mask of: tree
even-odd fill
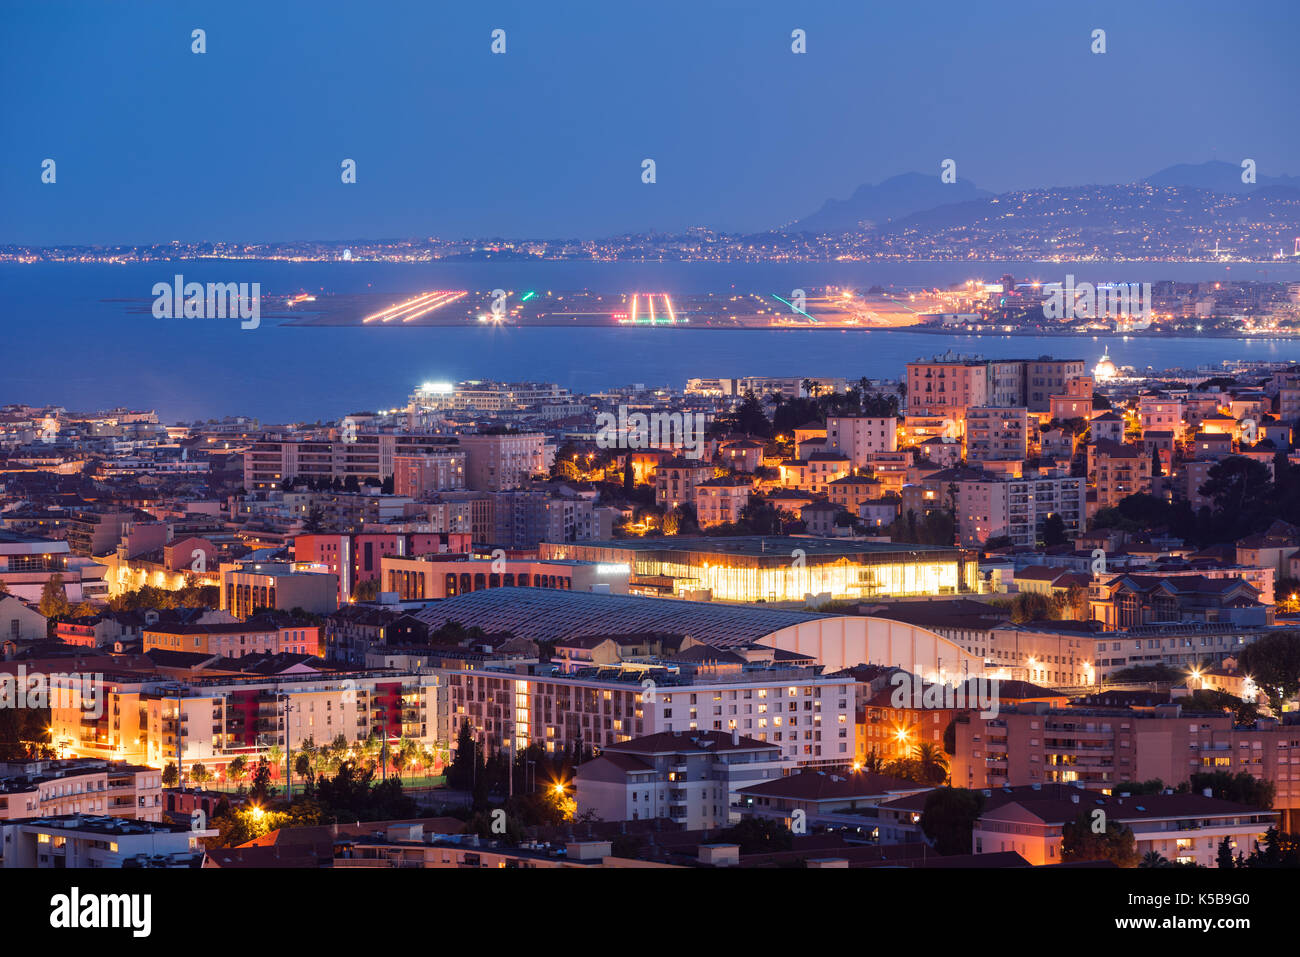
[[[1200,487],[1199,492],[1213,501],[1215,512],[1237,515],[1250,515],[1267,506],[1273,487],[1268,468],[1263,463],[1239,456],[1229,456],[1218,462],[1208,470],[1206,483]]]
[[[1260,715],[1258,703],[1245,701],[1227,692],[1202,688],[1178,700],[1185,713],[1198,712],[1232,712],[1234,719],[1234,723],[1240,725],[1253,725]]]
[[[164,768],[162,774],[162,786],[170,788],[175,787],[179,780],[179,776],[176,764],[173,762],[168,762]]]
[[[1021,592],[1012,601],[1011,618],[1013,622],[1019,623],[1052,619],[1058,609],[1047,595],[1036,592]]]
[[[1242,804],[1246,804],[1265,810],[1272,809],[1274,800],[1275,786],[1273,782],[1256,778],[1248,772],[1240,772],[1235,775],[1225,771],[1192,773],[1188,785],[1190,791],[1199,794],[1208,789],[1215,798]]]
[[[793,833],[782,822],[771,819],[754,817],[747,817],[731,827],[724,829],[718,835],[719,841],[737,844],[741,854],[756,854],[771,853],[791,850],[793,846]]]
[[[324,511],[318,506],[312,505],[304,522],[303,528],[304,532],[311,533],[318,533],[323,529]]]
[[[469,720],[465,718],[462,723],[458,733],[457,744],[454,757],[446,772],[447,787],[459,790],[471,790],[474,786],[474,782],[479,756],[477,746]]]
[[[1052,513],[1045,520],[1043,526],[1043,543],[1048,547],[1063,545],[1067,542],[1067,529],[1063,517],[1058,513]]]
[[[44,584],[38,606],[39,613],[48,619],[58,618],[67,615],[69,611],[69,604],[64,587],[64,581],[61,574],[55,572]]]
[[[200,787],[209,780],[209,773],[206,766],[200,763],[196,763],[189,768],[189,779],[196,785]]]
[[[1113,821],[1106,821],[1104,817],[1095,817],[1086,811],[1082,811],[1075,820],[1064,824],[1062,838],[1062,862],[1074,862],[1108,860],[1120,867],[1131,868],[1137,866],[1140,860],[1133,831]]]
[[[1235,862],[1229,837],[1225,835],[1218,846],[1216,857],[1217,866],[1222,869],[1231,869],[1235,867]]]
[[[926,797],[921,817],[921,829],[941,855],[971,854],[973,828],[984,808],[984,797],[980,792],[961,788],[942,787],[932,790]]]
[[[266,802],[272,794],[270,765],[265,758],[260,758],[254,770],[252,778],[252,784],[249,791],[250,797],[259,804]]]
[[[1238,659],[1238,666],[1243,673],[1249,675],[1257,687],[1264,692],[1274,713],[1280,715],[1284,702],[1295,696],[1300,689],[1300,633],[1288,631],[1275,633],[1260,638],[1243,648]]]
[[[928,742],[920,744],[916,747],[914,756],[923,782],[927,783],[942,784],[947,780],[949,773],[949,766],[941,748],[937,745]]]
[[[226,775],[228,779],[235,782],[238,786],[247,773],[247,760],[242,756],[238,756],[231,761],[226,770]]]
[[[1263,844],[1256,842],[1252,853],[1243,861],[1238,861],[1238,866],[1253,868],[1293,868],[1300,867],[1300,835],[1283,833],[1275,826],[1271,826],[1266,832]]]

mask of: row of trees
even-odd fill
[[[1113,528],[1136,532],[1166,531],[1189,542],[1203,546],[1233,541],[1264,530],[1277,518],[1300,526],[1300,469],[1290,463],[1285,453],[1280,452],[1274,457],[1272,473],[1263,463],[1240,456],[1228,456],[1211,467],[1199,492],[1210,500],[1210,505],[1195,509],[1186,499],[1171,503],[1150,494],[1140,493],[1124,498],[1116,506],[1100,509],[1092,519],[1092,529]]]
[[[220,601],[219,586],[199,584],[192,576],[183,588],[172,590],[145,585],[138,589],[121,593],[108,599],[108,608],[114,612],[131,611],[168,610],[182,608],[218,608]]]
[[[420,812],[414,800],[404,792],[401,780],[395,776],[376,782],[374,769],[359,766],[355,761],[345,761],[330,775],[321,774],[312,780],[306,794],[275,806],[269,803],[276,791],[268,785],[270,771],[266,761],[262,759],[254,773],[254,787],[248,792],[253,801],[248,806],[236,807],[225,801],[219,804],[210,823],[220,833],[213,845],[221,847],[234,847],[280,827],[308,826],[340,822],[410,819]]]
[[[443,752],[436,748],[424,748],[410,738],[401,738],[395,745],[387,746],[379,736],[373,733],[363,741],[351,745],[341,733],[327,744],[317,745],[311,737],[289,756],[293,776],[303,783],[305,793],[310,795],[320,778],[337,774],[345,766],[351,766],[361,772],[400,778],[409,771],[435,772],[443,766]],[[188,782],[198,786],[221,781],[232,784],[242,793],[245,779],[251,779],[250,795],[263,798],[272,796],[279,790],[270,783],[280,779],[286,764],[283,748],[273,745],[254,762],[243,756],[234,757],[219,776],[202,763],[189,764],[185,770]],[[163,785],[173,787],[180,783],[176,763],[169,763],[163,770]]]
[[[303,490],[321,492],[336,492],[359,493],[362,487],[378,488],[385,494],[392,494],[394,490],[394,477],[390,475],[381,481],[369,476],[362,482],[354,475],[349,475],[343,479],[336,477],[332,479],[324,477],[317,478],[297,476],[287,477],[281,481],[279,487],[281,491]]]

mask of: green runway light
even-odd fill
[[[814,322],[820,322],[815,318],[803,310],[796,307],[789,301],[772,293],[772,297],[782,303],[788,306],[796,312],[808,318]]]

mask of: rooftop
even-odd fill
[[[729,647],[749,645],[781,629],[827,616],[814,613],[750,606],[536,588],[506,587],[474,591],[434,603],[414,616],[433,629],[453,621],[465,627],[478,626],[489,632],[505,632],[535,641],[562,641],[590,635],[612,636],[657,633],[685,634],[707,644]]]

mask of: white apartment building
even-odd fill
[[[149,821],[161,821],[163,812],[161,772],[156,768],[92,759],[76,760],[43,760],[24,762],[0,763],[0,821],[68,814],[98,814]]]
[[[490,670],[444,672],[452,724],[450,737],[453,741],[463,720],[468,719],[481,745],[519,750],[535,743],[550,751],[571,746],[576,740],[605,749],[644,736],[670,732],[735,731],[743,737],[780,747],[783,758],[799,766],[840,766],[854,759],[856,740],[853,681],[817,675],[807,668],[756,668],[731,676],[682,676],[644,662],[591,669],[567,675],[532,675]]]
[[[190,867],[202,852],[204,839],[217,837],[217,828],[194,829],[190,825],[128,819],[120,817],[74,814],[42,817],[0,824],[0,868],[31,868],[89,869],[120,868],[130,861],[151,866]]]
[[[897,418],[891,417],[840,416],[827,416],[827,436],[828,450],[838,451],[848,457],[854,470],[868,465],[868,456],[878,453],[897,451]]]
[[[307,672],[252,679],[232,676],[194,679],[180,682],[157,679],[130,681],[108,675],[97,687],[99,706],[92,715],[74,695],[51,708],[51,744],[66,756],[113,758],[160,768],[179,759],[185,773],[197,762],[211,772],[217,772],[238,756],[254,762],[273,746],[297,750],[309,738],[322,745],[342,734],[349,743],[364,741],[372,732],[393,742],[405,736],[428,748],[445,737],[438,726],[438,676],[422,671],[362,671],[325,674]]]
[[[575,775],[577,812],[593,812],[600,821],[622,821],[667,818],[689,830],[722,827],[739,820],[740,813],[732,810],[732,794],[742,788],[783,776],[793,765],[776,745],[741,736],[738,732],[705,731],[661,733],[606,747],[600,756],[579,766]]]

